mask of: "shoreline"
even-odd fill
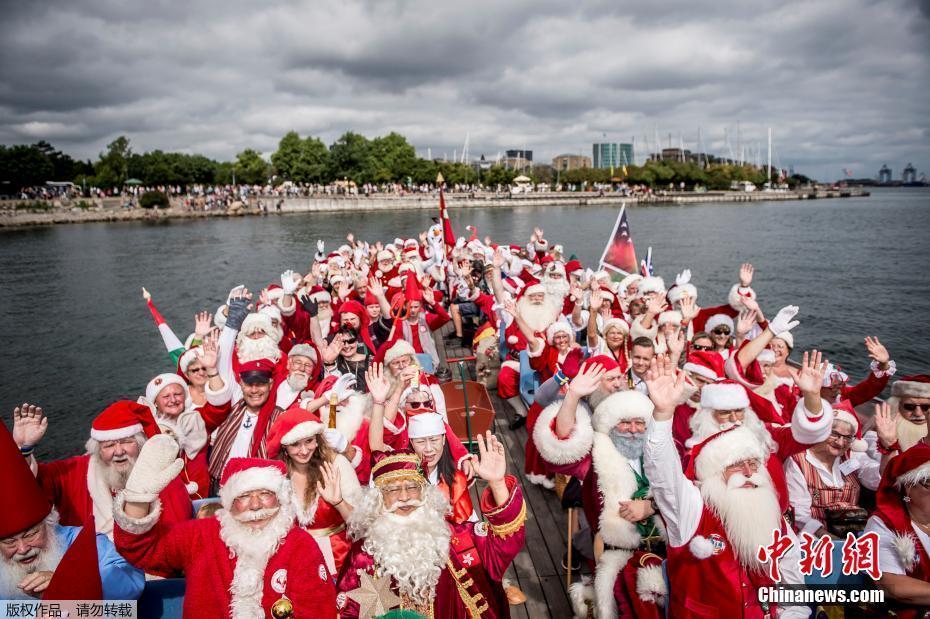
[[[416,194],[405,196],[349,196],[282,198],[274,196],[253,197],[248,200],[248,208],[205,211],[194,211],[182,206],[181,199],[174,198],[169,209],[154,210],[137,208],[129,209],[120,207],[121,198],[92,199],[95,207],[83,209],[55,201],[53,209],[43,210],[12,207],[30,203],[26,201],[0,202],[0,229],[84,223],[137,221],[160,221],[176,219],[199,219],[217,217],[239,217],[303,213],[364,212],[403,210],[438,210],[438,196],[433,194]],[[451,210],[465,208],[501,208],[571,206],[670,205],[775,201],[856,197],[870,196],[868,191],[847,188],[834,190],[809,190],[778,192],[742,192],[670,193],[648,196],[601,195],[594,193],[539,193],[509,196],[489,195],[446,194],[446,205]],[[257,209],[259,200],[269,208],[267,214]],[[273,206],[282,199],[283,205],[280,211]]]

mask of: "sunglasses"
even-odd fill
[[[713,333],[717,335],[729,335],[730,333],[730,329],[726,327],[717,327],[712,330],[712,334]]]
[[[713,346],[705,345],[692,344],[692,348],[693,350],[704,351],[709,351],[713,350]]]
[[[913,403],[900,404],[900,407],[904,410],[908,412],[914,412],[919,409],[922,413],[930,413],[930,403],[921,404]]]
[[[430,401],[419,402],[415,401],[409,401],[405,404],[407,408],[411,409],[428,408],[432,408],[433,406],[432,402]]]
[[[356,344],[357,340],[355,339],[346,339],[348,340],[343,340],[342,344],[345,345],[352,345]]]

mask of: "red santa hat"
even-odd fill
[[[892,532],[894,549],[900,560],[907,569],[913,569],[919,557],[916,546],[917,542],[910,516],[905,503],[904,498],[907,489],[930,479],[930,447],[921,441],[889,461],[883,473],[876,496],[876,509],[874,513]]]
[[[904,377],[900,380],[896,381],[892,384],[892,397],[901,397],[930,398],[930,375],[922,374],[924,375],[913,375]]]
[[[182,388],[185,399],[189,398],[189,392],[187,383],[182,377],[175,373],[163,373],[150,380],[146,387],[145,397],[148,402],[154,405],[156,399],[163,389],[169,385],[178,385]]]
[[[399,339],[384,352],[384,364],[388,365],[393,361],[403,356],[409,355],[415,358],[416,352],[412,345],[405,340]]]
[[[4,489],[0,496],[0,539],[7,538],[27,530],[45,519],[53,507],[41,489],[34,475],[6,426],[0,422],[0,468],[3,472]]]
[[[822,385],[824,387],[831,387],[837,384],[844,384],[849,380],[849,376],[837,366],[830,362],[828,362],[823,376]]]
[[[179,359],[178,366],[179,373],[183,375],[186,379],[187,371],[191,363],[197,359],[198,355],[203,353],[202,347],[199,346],[190,348],[183,353]]]
[[[45,600],[103,600],[103,593],[96,539],[96,529],[92,513],[61,559],[48,586],[41,596]]]
[[[227,510],[231,509],[234,500],[241,495],[257,490],[265,490],[273,492],[277,495],[280,503],[284,505],[289,502],[290,497],[286,466],[282,461],[248,457],[249,458],[231,458],[224,467],[220,482],[219,494],[223,507]]]
[[[856,452],[863,452],[867,451],[868,446],[867,442],[862,439],[860,423],[857,415],[848,400],[844,400],[839,403],[833,405],[834,417],[834,421],[841,421],[850,425],[856,438],[850,443],[850,450]]]
[[[661,326],[668,324],[680,325],[682,321],[682,315],[679,311],[672,310],[660,312],[658,319],[658,325]]]
[[[142,432],[149,438],[159,433],[157,424],[148,406],[128,400],[119,400],[108,407],[93,420],[90,434],[91,438],[99,442],[103,442],[128,438]]]
[[[564,264],[557,261],[552,261],[546,269],[546,275],[550,276],[554,274],[560,275],[564,278],[566,275],[566,269]]]
[[[715,328],[719,326],[727,326],[732,334],[735,330],[733,318],[723,313],[713,315],[707,319],[704,330],[707,332],[711,332]]]
[[[568,261],[565,265],[565,271],[567,274],[571,274],[583,271],[583,267],[581,263],[577,259],[573,259]]]
[[[549,345],[553,345],[555,336],[560,333],[565,333],[571,340],[573,336],[573,331],[571,326],[568,323],[561,320],[555,320],[546,330],[546,340]]]
[[[366,306],[377,305],[381,305],[378,299],[370,290],[366,290],[364,298],[364,305]]]
[[[721,355],[714,351],[693,350],[688,354],[687,361],[682,368],[690,373],[699,375],[711,381],[717,382],[725,379],[725,361]]]
[[[611,394],[606,398],[595,408],[592,420],[593,427],[598,433],[608,434],[620,421],[636,419],[642,419],[648,423],[652,417],[654,405],[647,396],[636,390],[625,390]]]
[[[421,438],[445,435],[446,429],[443,416],[435,412],[425,412],[418,414],[410,415],[407,420],[407,433],[410,440]]]
[[[310,299],[318,303],[321,302],[331,302],[332,298],[329,292],[319,285],[314,285],[316,286],[311,287],[309,295]]]
[[[741,410],[749,407],[750,403],[746,390],[743,386],[733,381],[728,380],[704,386],[701,391],[701,397],[700,404],[702,408],[706,408],[712,410]]]
[[[376,259],[378,262],[385,261],[393,261],[395,257],[393,253],[387,249],[383,249],[378,251],[376,255]]]
[[[280,285],[276,284],[270,284],[266,289],[266,295],[268,299],[274,302],[280,300],[284,295],[284,290]]]
[[[414,274],[410,274],[405,278],[404,291],[404,298],[407,303],[416,302],[423,302],[423,296],[420,283]]]
[[[584,362],[583,367],[588,368],[598,364],[607,372],[611,371],[615,369],[619,369],[619,364],[616,359],[609,355],[602,354],[590,357]]]
[[[676,284],[668,291],[667,295],[669,302],[673,304],[681,301],[686,296],[690,297],[693,300],[697,298],[697,289],[693,284],[689,283],[683,284]]]
[[[505,290],[511,294],[511,296],[516,297],[520,296],[523,290],[526,286],[526,283],[522,279],[515,277],[507,277],[502,279],[502,284]]]
[[[641,280],[638,288],[638,292],[640,296],[650,293],[656,293],[661,295],[665,294],[666,290],[664,282],[662,278],[657,276],[650,276],[644,278]]]
[[[532,284],[525,287],[523,291],[523,295],[526,296],[536,294],[544,294],[546,291],[545,287],[540,283],[537,282]]]
[[[764,465],[769,455],[767,447],[758,439],[752,430],[744,426],[732,426],[727,429],[714,434],[692,448],[692,456],[685,474],[690,479],[696,481],[702,481],[723,473],[726,468],[736,463],[750,459],[757,459]]]
[[[426,484],[426,479],[420,457],[411,449],[407,449],[391,452],[376,452],[372,454],[374,462],[371,475],[373,485],[379,489],[387,484],[397,481],[411,480],[421,484]]]
[[[604,322],[602,331],[605,336],[610,329],[617,329],[621,331],[626,335],[630,333],[630,326],[624,319],[613,317]]]
[[[245,318],[240,329],[240,333],[244,335],[248,335],[256,331],[260,331],[265,334],[270,336],[275,335],[275,330],[270,315],[263,313],[250,313]]]
[[[282,446],[292,445],[300,441],[321,434],[325,428],[318,415],[299,407],[292,407],[280,415],[272,426],[268,434],[267,453],[270,458],[278,458],[281,451]]]
[[[626,276],[619,282],[618,287],[618,291],[620,295],[625,295],[627,289],[631,284],[639,282],[644,278],[642,276],[634,273]]]

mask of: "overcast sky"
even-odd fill
[[[328,145],[347,129],[373,137],[393,130],[404,134],[423,157],[459,154],[468,133],[471,155],[492,157],[509,148],[532,148],[537,162],[567,151],[591,155],[592,141],[635,141],[637,162],[659,141],[696,150],[699,127],[705,150],[727,156],[725,129],[733,152],[737,150],[737,122],[746,159],[765,158],[767,126],[775,130],[775,163],[824,179],[838,178],[845,167],[858,176],[873,176],[886,161],[897,179],[908,160],[930,176],[930,0],[815,0],[772,2],[729,0],[701,3],[679,0],[590,1],[508,0],[453,2],[385,0],[285,1],[70,0],[61,2],[4,0],[0,33],[0,143],[29,143],[43,139],[76,156],[94,158],[116,135],[127,134],[135,150],[179,150],[227,160],[248,146],[269,154],[287,130],[321,137]]]

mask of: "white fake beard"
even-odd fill
[[[542,284],[546,291],[547,295],[547,299],[557,300],[560,306],[570,291],[570,285],[566,279],[557,279],[543,278]]]
[[[25,595],[22,590],[18,588],[18,584],[28,575],[40,571],[46,571],[55,572],[66,550],[61,544],[58,536],[52,526],[46,525],[48,529],[46,536],[47,540],[46,547],[37,552],[38,558],[32,564],[24,565],[13,559],[0,558],[0,599],[12,599],[21,598]],[[27,558],[35,549],[26,554]]]
[[[544,332],[559,316],[561,307],[548,301],[549,297],[547,295],[547,301],[544,301],[542,305],[535,305],[531,303],[528,298],[522,297],[517,303],[516,309],[521,317],[534,332]]]
[[[308,382],[308,376],[301,372],[292,372],[287,377],[286,381],[291,389],[298,393],[306,389]]]
[[[689,440],[689,445],[694,445],[703,441],[715,434],[736,425],[744,426],[752,430],[758,440],[766,446],[770,452],[775,451],[777,446],[763,423],[751,409],[746,409],[742,422],[736,423],[727,422],[723,424],[719,424],[714,417],[712,409],[699,408],[691,418],[689,424],[693,434]]]
[[[767,565],[759,562],[757,555],[759,547],[771,544],[774,530],[781,530],[783,522],[780,505],[767,470],[763,468],[748,478],[739,473],[730,477],[729,482],[725,482],[720,474],[702,482],[700,488],[701,495],[705,502],[720,519],[726,531],[728,539],[738,559],[746,570],[764,574]],[[741,488],[747,480],[755,484],[756,488]]]
[[[373,557],[375,566],[391,577],[400,593],[409,597],[419,604],[429,603],[434,597],[436,587],[449,556],[451,532],[444,515],[449,511],[449,503],[437,488],[428,485],[423,488],[421,506],[406,516],[388,512],[384,506],[381,492],[377,488],[367,489],[363,498],[350,517],[349,532],[353,539],[364,539],[362,549]]]
[[[613,427],[608,435],[617,451],[628,460],[638,461],[643,455],[646,433],[620,432]]]
[[[96,470],[100,472],[107,487],[113,492],[117,492],[124,489],[129,476],[136,462],[136,458],[129,456],[130,467],[125,471],[119,471],[111,464],[106,464],[98,454],[91,456],[97,460]]]
[[[899,440],[902,450],[905,450],[916,444],[924,437],[928,435],[928,424],[917,424],[912,422],[899,413],[897,423],[897,429]]]
[[[317,318],[320,326],[321,332],[324,338],[327,337],[331,329],[331,324],[333,316],[333,312],[331,308],[324,310],[319,310]]]
[[[237,339],[237,353],[239,362],[244,363],[261,359],[268,359],[275,363],[280,359],[281,353],[280,349],[277,344],[271,336],[265,335],[262,338],[252,339],[241,333]]]

